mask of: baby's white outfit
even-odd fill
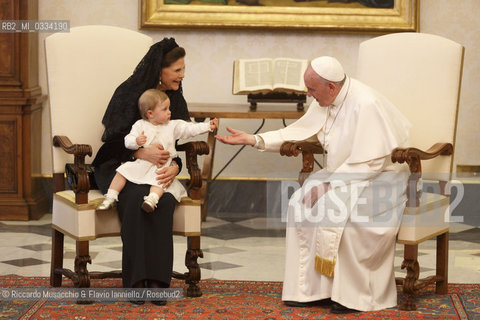
[[[147,139],[144,147],[154,144],[158,144],[163,146],[164,150],[169,151],[170,157],[167,162],[162,168],[170,165],[172,158],[177,157],[177,152],[175,148],[175,141],[178,139],[186,139],[210,131],[210,126],[209,122],[201,123],[193,123],[180,120],[171,120],[166,124],[155,125],[145,120],[141,119],[134,123],[130,132],[125,138],[125,147],[136,151],[139,147],[136,142],[136,138],[143,132]],[[148,161],[140,159],[134,161],[126,162],[117,168],[117,172],[123,176],[129,181],[138,184],[147,184],[160,187],[156,178],[157,176],[156,171],[160,169],[155,165]],[[175,178],[171,185],[164,191],[171,193],[179,203],[181,198],[187,196],[187,192],[181,183]]]

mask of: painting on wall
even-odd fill
[[[408,31],[418,31],[419,0],[140,0],[140,29],[161,29],[168,28],[197,30],[201,28],[221,29],[248,29],[293,30],[311,30],[345,32],[363,32],[382,33]]]
[[[310,2],[317,2],[316,4],[314,3],[313,6],[325,6],[331,3],[350,3],[357,2],[363,5],[368,7],[379,8],[393,8],[394,4],[394,0],[329,0],[325,1],[319,0],[302,0],[278,1],[267,3],[270,1],[254,0],[235,0],[235,2],[226,0],[197,0],[199,1],[191,0],[164,0],[164,4],[200,4],[205,3],[212,4],[231,5],[240,4],[254,6],[301,6],[300,2],[301,3]],[[308,4],[305,6],[312,6],[312,4]]]

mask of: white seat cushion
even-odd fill
[[[398,243],[412,245],[417,244],[448,231],[449,203],[449,197],[433,193],[423,193],[421,199],[419,207],[408,207],[405,209],[397,239]]]
[[[94,209],[105,199],[99,190],[90,190],[88,197],[88,204],[75,204],[75,197],[74,192],[70,190],[54,193],[52,224],[54,228],[76,240],[82,241],[95,239],[100,237],[115,236],[119,236],[121,226],[116,209],[98,211]],[[201,233],[201,201],[192,199],[185,197],[177,206],[175,210],[173,222],[173,233],[178,235],[193,236],[199,236]]]

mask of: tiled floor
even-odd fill
[[[269,281],[279,281],[283,280],[284,264],[284,241],[285,227],[279,220],[260,214],[242,214],[219,213],[210,215],[203,224],[202,247],[205,258],[199,259],[203,279],[260,280]],[[41,220],[25,222],[0,221],[0,275],[13,274],[27,276],[48,276],[50,264],[51,232],[51,215],[47,214]],[[449,283],[480,283],[480,228],[461,224],[452,224],[450,238]],[[119,237],[99,239],[90,243],[90,250],[93,263],[88,270],[103,271],[121,268],[121,241]],[[420,263],[422,267],[422,276],[433,274],[435,263],[435,241],[428,241],[419,247]],[[181,272],[187,271],[183,264],[186,246],[186,239],[175,235],[175,270]],[[66,237],[64,266],[72,268],[75,251],[75,243]],[[398,244],[395,263],[397,275],[401,275],[400,265],[403,258],[403,247]]]

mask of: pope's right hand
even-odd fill
[[[245,132],[228,127],[227,126],[227,131],[231,133],[232,134],[228,136],[224,136],[216,135],[215,138],[219,141],[226,144],[237,145],[249,145],[254,146],[256,143],[255,137],[253,135],[245,133]]]

